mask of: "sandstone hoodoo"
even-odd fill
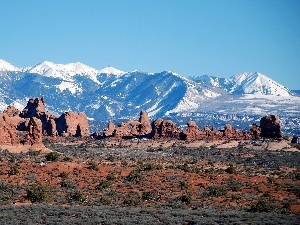
[[[110,121],[108,124],[108,128],[103,130],[104,137],[128,138],[139,137],[147,137],[149,136],[151,132],[151,128],[150,121],[148,115],[145,111],[141,111],[139,121],[132,120],[126,121],[128,122],[123,122],[117,126],[116,128],[114,123]]]
[[[247,140],[265,138],[282,139],[282,133],[278,115],[273,115],[262,117],[260,121],[260,126],[253,124],[249,131],[243,131],[237,130],[230,124],[226,124],[223,130],[216,130],[207,126],[206,125],[202,131],[194,121],[188,121],[186,130],[181,129],[172,121],[158,118],[151,123],[148,116],[147,112],[141,110],[140,116],[138,121],[132,120],[120,123],[117,127],[111,120],[108,124],[108,128],[103,130],[103,135],[99,132],[95,132],[92,136],[97,139],[108,137],[113,137],[118,139],[122,139],[138,137],[139,138],[144,137],[156,139],[173,139],[190,141],[203,140],[207,141],[222,140],[230,141],[235,140]],[[27,105],[21,112],[13,106],[8,106],[6,110],[0,115],[0,144],[13,145],[22,143],[29,145],[38,145],[42,144],[42,136],[81,136],[85,137],[89,135],[89,124],[86,114],[82,112],[78,113],[70,111],[65,113],[58,117],[46,111],[45,101],[43,97],[29,99]]]
[[[282,135],[280,121],[278,116],[276,115],[269,115],[271,116],[266,116],[261,118],[260,123],[261,133],[261,137],[270,138],[274,138],[278,139],[282,138]]]
[[[58,118],[54,115],[46,111],[44,97],[39,98],[30,98],[26,106],[21,112],[13,106],[8,106],[4,112],[0,114],[0,144],[5,145],[16,145],[21,144],[25,145],[43,146],[42,141],[42,136],[48,135],[53,137],[64,134],[71,136],[89,136],[89,126],[87,118],[84,113],[67,112]]]
[[[24,141],[22,142],[25,144],[29,145],[33,145],[37,147],[39,146],[43,146],[42,139],[42,124],[41,120],[35,117],[31,117],[28,124],[28,132]]]
[[[65,134],[68,136],[88,136],[89,134],[89,126],[87,117],[85,113],[79,112],[81,113],[76,113],[69,111],[70,112],[66,112],[59,117],[56,121],[56,126],[58,134],[59,135]]]
[[[23,121],[21,118],[19,121],[18,117],[15,118],[11,117],[5,113],[1,113],[3,114],[0,114],[0,144],[3,145],[15,145],[20,144],[20,141],[17,135],[17,124]]]
[[[177,126],[173,121],[169,120],[164,120],[160,118],[158,118],[151,124],[152,128],[151,137],[155,139],[162,138],[170,138],[179,139],[180,133],[181,133],[181,129],[177,127]]]

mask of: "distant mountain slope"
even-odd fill
[[[206,75],[190,78],[195,81],[202,84],[210,85],[215,87],[219,87],[231,93],[236,95],[249,94],[260,94],[267,95],[286,96],[290,96],[294,93],[288,89],[270,78],[258,72],[247,72],[241,74],[235,75],[228,79],[223,78],[219,78]]]
[[[20,109],[24,108],[28,98],[44,96],[48,110],[60,114],[68,110],[77,111],[83,111],[91,118],[98,120],[111,120],[123,118],[135,118],[141,110],[146,110],[151,117],[161,117],[184,113],[211,111],[230,113],[242,111],[259,114],[283,112],[298,113],[300,106],[294,103],[300,98],[294,93],[266,76],[259,73],[245,73],[234,76],[229,79],[213,77],[207,75],[190,78],[183,77],[173,72],[167,71],[156,73],[148,73],[136,71],[126,72],[110,67],[98,70],[81,63],[57,64],[45,61],[34,66],[20,69],[1,59],[0,64],[0,111],[4,110],[11,103]],[[272,101],[272,105],[266,104]]]
[[[211,88],[204,88],[200,85],[175,73],[164,71],[165,72],[151,74],[137,71],[127,73],[116,69],[112,67],[108,67],[101,70],[97,70],[80,63],[61,64],[57,64],[47,61],[45,61],[30,68],[23,69],[16,71],[10,71],[4,70],[0,72],[0,94],[3,96],[0,105],[2,111],[9,104],[15,104],[20,107],[31,97],[44,96],[48,109],[59,114],[66,110],[83,111],[90,117],[98,120],[106,118],[137,116],[140,110],[146,110],[150,116],[162,116],[169,112],[180,112],[182,109],[187,110],[197,110],[200,100],[213,98],[220,95]],[[9,66],[6,68],[15,68]]]

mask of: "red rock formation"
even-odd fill
[[[261,137],[270,138],[276,138],[274,139],[280,138],[278,139],[282,138],[282,134],[281,129],[279,117],[276,115],[269,115],[271,116],[266,116],[261,118],[260,123],[261,133]]]
[[[145,111],[141,111],[139,121],[132,120],[126,121],[128,122],[123,122],[116,128],[114,124],[115,123],[110,122],[109,121],[108,128],[103,131],[105,137],[128,138],[147,136],[151,133],[151,129],[150,122],[148,115]]]
[[[28,100],[27,105],[23,110],[20,116],[24,118],[28,118],[35,117],[39,118],[44,115],[46,111],[45,109],[45,105],[44,98],[42,97],[40,98],[32,98]]]
[[[42,124],[41,120],[35,117],[31,117],[29,121],[28,128],[28,133],[26,136],[25,141],[24,139],[24,144],[26,144],[38,146],[43,146],[42,139]]]
[[[17,124],[21,122],[22,120],[21,118],[17,117],[11,117],[5,113],[1,113],[3,114],[0,114],[0,144],[3,145],[16,145],[20,143],[20,141],[17,135],[17,129],[16,131]]]
[[[27,105],[23,110],[20,115],[20,116],[24,118],[28,118],[35,117],[41,120],[43,133],[45,135],[55,136],[58,133],[53,129],[56,129],[56,127],[52,120],[54,120],[58,118],[54,115],[45,110],[45,101],[43,97],[39,98],[31,98],[27,103]]]
[[[106,129],[104,129],[103,134],[105,137],[110,137],[114,135],[115,129],[115,124],[111,121],[109,121],[108,126],[108,128]]]
[[[147,113],[148,112],[142,111],[140,113],[139,123],[140,121],[139,130],[139,135],[143,136],[145,135],[149,135],[151,132],[151,124]]]
[[[66,112],[59,117],[56,121],[56,126],[58,134],[58,135],[62,135],[64,133],[68,136],[88,136],[89,134],[89,126],[87,117],[84,112],[83,114],[82,112],[78,113],[79,114],[70,111]]]
[[[170,138],[179,139],[180,133],[181,133],[181,129],[177,127],[175,123],[173,121],[169,120],[164,120],[160,118],[151,123],[152,127],[151,137],[155,139],[160,138]]]
[[[46,133],[48,135],[54,137],[58,135],[58,133],[56,129],[56,123],[54,119],[53,118],[49,118],[51,119],[48,119],[48,123]]]
[[[18,116],[20,115],[20,111],[13,106],[8,106],[6,110],[3,111],[3,113],[4,113],[11,117]]]
[[[254,123],[253,123],[251,128],[250,130],[250,134],[252,139],[259,139],[261,136],[261,128],[257,125]]]
[[[180,135],[180,139],[185,140],[192,141],[199,140],[203,140],[206,136],[206,132],[207,134],[208,130],[206,131],[201,131],[197,125],[194,121],[189,121],[187,124],[188,127],[187,130],[181,132]]]

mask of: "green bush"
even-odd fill
[[[223,186],[209,186],[205,191],[203,194],[208,197],[208,196],[217,197],[222,196],[226,194],[227,194],[227,189]]]
[[[107,197],[103,196],[100,198],[100,200],[101,204],[106,205],[110,205],[111,203],[111,199]]]
[[[125,178],[128,182],[131,182],[136,184],[140,181],[141,177],[141,173],[140,172],[136,170],[132,170],[129,175]]]
[[[99,181],[101,182],[96,186],[96,188],[94,189],[102,191],[107,188],[110,187],[111,184],[110,181],[104,180],[103,181]]]
[[[34,203],[37,202],[47,202],[51,200],[51,197],[49,189],[46,186],[38,184],[33,184],[35,185],[31,185],[26,191],[26,198],[32,202]]]
[[[144,201],[147,200],[154,200],[156,199],[158,194],[157,191],[153,190],[149,191],[146,191],[142,193],[142,198]]]
[[[275,200],[271,198],[262,198],[258,200],[259,201],[251,205],[251,208],[248,210],[251,212],[275,212],[279,210],[281,208],[278,202]]]
[[[59,157],[59,153],[57,152],[51,152],[47,154],[46,153],[45,157],[47,161],[58,161]]]
[[[19,172],[19,167],[16,165],[12,165],[14,166],[10,166],[10,168],[8,172],[8,175],[17,175]]]
[[[180,188],[183,189],[188,189],[189,188],[189,184],[188,183],[184,181],[180,181]]]
[[[179,200],[183,203],[187,204],[188,205],[191,203],[192,199],[192,194],[191,193],[187,193],[183,195],[179,197],[178,196],[178,200]]]
[[[123,204],[127,206],[138,206],[140,202],[140,197],[135,195],[131,193],[129,194],[127,194],[124,199]]]
[[[72,195],[71,193],[70,200],[72,201],[83,202],[85,199],[83,196],[82,192],[80,190],[76,190]]]
[[[235,168],[231,163],[228,168],[225,169],[225,172],[229,174],[237,174],[236,166]]]
[[[99,168],[98,169],[98,164],[94,161],[90,161],[89,164],[88,169],[96,170],[96,172]]]

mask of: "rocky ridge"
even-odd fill
[[[233,140],[248,140],[262,138],[269,138],[282,139],[282,133],[278,115],[273,115],[262,117],[260,121],[260,126],[253,124],[249,131],[236,130],[232,125],[226,124],[223,130],[219,130],[205,126],[202,131],[195,122],[191,121],[187,123],[187,129],[183,130],[177,126],[175,122],[158,118],[151,123],[146,111],[141,111],[140,116],[138,121],[134,120],[130,120],[123,122],[117,126],[111,121],[108,123],[108,127],[101,132],[96,131],[91,136],[98,139],[111,137],[118,139],[145,138],[156,139],[174,139],[190,141],[203,140],[209,141],[220,140],[232,141]],[[12,106],[9,106],[0,116],[0,144],[7,145],[15,145],[20,144],[29,145],[42,146],[43,136],[49,136],[53,137],[60,136],[66,137],[71,136],[80,136],[85,137],[89,136],[89,125],[87,117],[84,112],[76,113],[70,111],[65,113],[58,117],[46,111],[44,97],[29,99],[27,105],[21,112]]]
[[[43,136],[50,136],[55,137],[59,135],[64,137],[71,136],[88,136],[89,124],[86,115],[82,112],[78,114],[70,111],[65,113],[59,117],[58,117],[45,110],[45,102],[43,97],[38,98],[33,98],[29,99],[26,107],[21,112],[13,106],[9,106],[0,115],[0,145],[16,145],[20,144],[38,147],[43,146],[42,140]]]

